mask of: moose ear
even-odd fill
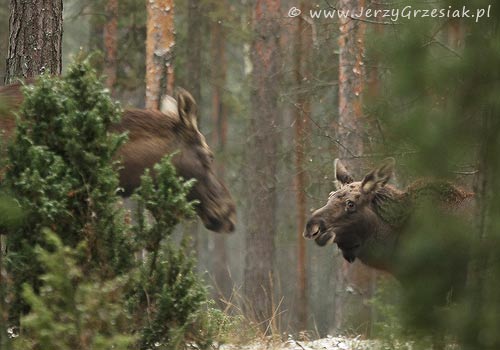
[[[362,182],[361,186],[361,190],[365,193],[375,192],[382,187],[388,182],[392,175],[394,170],[395,162],[394,158],[386,158],[380,167],[371,171],[371,172],[366,175]]]
[[[178,112],[181,123],[189,129],[198,130],[197,123],[197,115],[196,117],[197,110],[197,106],[195,101],[191,94],[187,91],[179,87],[177,90],[177,97],[176,95]]]
[[[334,168],[336,179],[335,184],[337,189],[339,189],[341,185],[352,183],[354,180],[343,165],[337,157],[334,161]]]
[[[165,114],[171,114],[176,115],[178,112],[178,107],[177,100],[172,97],[173,96],[166,95],[162,98],[160,106],[160,111]]]

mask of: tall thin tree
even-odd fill
[[[191,93],[199,105],[201,104],[201,86],[203,38],[205,22],[203,14],[202,2],[198,0],[188,0],[187,3],[188,9],[187,28],[189,44],[185,46],[186,54],[186,79],[185,86]]]
[[[365,86],[364,52],[365,48],[365,22],[349,17],[340,19],[339,54],[339,93],[338,98],[339,106],[338,124],[334,126],[339,144],[339,155],[353,172],[360,172],[362,165],[358,158],[367,150],[366,133],[368,129],[367,120],[363,113],[362,97]],[[365,333],[369,332],[371,313],[366,301],[371,297],[374,283],[374,272],[357,261],[353,264],[347,263],[340,255],[337,260],[337,283],[335,305],[335,331],[345,330],[349,323],[359,332]],[[364,6],[364,0],[339,0],[339,9],[349,13],[354,13]]]
[[[61,73],[62,66],[63,0],[10,0],[9,45],[7,57],[5,84],[10,83],[15,78],[32,78],[44,72],[57,75]]]
[[[16,78],[33,78],[44,72],[57,75],[61,73],[62,66],[63,4],[62,0],[10,0],[9,35],[9,42],[6,63],[5,84],[9,84]],[[5,299],[4,288],[6,274],[2,264],[0,264],[0,273],[2,277],[0,281],[0,295],[2,300],[0,314],[0,348],[10,349],[7,332],[7,315],[4,303]],[[0,235],[0,261],[3,261],[4,249],[4,236]]]
[[[154,109],[158,109],[161,99],[164,94],[172,94],[174,81],[173,58],[175,42],[174,17],[174,0],[149,0],[146,2],[147,10],[147,28],[146,51],[146,108]]]
[[[185,57],[185,81],[182,82],[182,86],[189,90],[200,108],[203,104],[201,93],[202,61],[203,44],[206,33],[205,29],[206,23],[203,11],[203,2],[198,0],[187,0],[187,36],[189,44],[182,45]],[[201,228],[198,221],[194,221],[184,223],[184,232],[191,237],[193,247],[196,252],[199,262],[203,261],[203,254],[207,251],[206,247],[210,236],[205,234]],[[197,113],[198,125],[200,127],[204,121],[199,119],[202,113]]]
[[[275,215],[277,203],[277,185],[276,181],[277,167],[277,155],[279,135],[279,70],[280,0],[256,0],[253,11],[253,29],[255,33],[252,43],[251,58],[253,68],[251,92],[251,103],[250,138],[248,152],[249,175],[247,180],[248,184],[248,218],[246,238],[246,250],[244,274],[244,293],[255,316],[260,322],[272,319],[273,311],[273,271],[275,248],[274,238],[276,234],[277,222]]]
[[[107,20],[104,26],[104,34],[103,32],[104,40],[105,54],[104,69],[104,73],[106,76],[106,86],[112,90],[116,83],[117,73],[117,53],[118,19],[118,0],[107,0],[106,7],[106,12]]]
[[[0,52],[8,52],[9,40],[9,0],[0,0]],[[5,80],[6,64],[6,57],[0,57],[0,83],[3,84]]]
[[[223,95],[227,78],[226,39],[226,31],[224,19],[218,16],[211,24],[211,51],[212,63],[211,67],[212,71],[212,111],[213,121],[212,144],[216,149],[218,153],[224,153],[227,140],[227,117],[228,111]],[[226,237],[217,235],[213,236],[215,252],[213,262],[214,279],[217,289],[218,297],[228,300],[231,294],[232,286],[228,268],[228,255],[226,249]],[[217,5],[216,12],[221,13],[220,9],[227,8],[227,0],[221,0]],[[223,164],[219,163],[217,167],[218,174],[222,179],[225,173],[225,169]]]
[[[308,80],[308,55],[310,51],[310,41],[306,36],[309,32],[307,24],[302,18],[297,21],[296,32],[294,38],[295,45],[294,50],[294,78],[297,90],[297,96],[294,108],[294,125],[295,179],[297,230],[298,249],[297,254],[297,305],[296,303],[298,327],[303,330],[307,328],[308,309],[307,290],[306,261],[306,245],[302,235],[306,222],[307,208],[306,210],[307,201],[305,189],[306,189],[306,178],[305,161],[307,141],[306,135],[308,126],[308,119],[310,116],[310,102],[304,92],[305,86]],[[304,1],[301,2],[301,11],[304,12]]]

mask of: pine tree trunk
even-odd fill
[[[500,132],[500,107],[494,103],[477,103],[482,100],[475,97],[475,124],[471,129],[477,128],[476,135],[479,145],[476,158],[477,166],[477,173],[474,180],[474,192],[476,196],[474,217],[475,231],[474,235],[471,239],[471,257],[468,268],[467,285],[467,308],[463,321],[463,330],[460,336],[463,340],[463,349],[468,350],[484,348],[493,349],[499,348],[499,341],[498,332],[500,300],[498,296],[499,283],[496,279],[500,274],[500,265],[498,257],[500,235],[498,214],[500,210],[500,203],[498,197],[500,186],[498,155],[500,151],[500,144],[498,136]],[[448,36],[450,46],[457,50],[479,50],[493,42],[498,42],[500,34],[500,26],[497,9],[495,20],[464,34],[465,28],[451,21]],[[477,89],[476,81],[486,91],[500,80],[500,68],[496,65],[477,69],[473,75],[468,75],[464,87],[471,86]],[[485,62],[479,55],[473,55],[469,67]],[[486,342],[485,330],[489,327],[491,331]],[[468,101],[462,104],[470,109]],[[490,50],[487,55],[493,55]]]
[[[6,301],[7,299],[7,277],[8,279],[6,268],[5,270],[4,256],[6,236],[1,234],[0,235],[0,349],[10,350],[11,349],[8,330],[9,324],[7,305]]]
[[[465,34],[463,22],[456,19],[451,19],[447,25],[447,39],[449,47],[454,50],[459,50],[463,48],[464,44],[464,40]]]
[[[106,85],[112,92],[116,83],[117,67],[117,46],[118,24],[118,0],[107,0],[106,9],[107,22],[104,26],[104,40],[105,52],[104,73],[106,76]]]
[[[277,306],[273,302],[273,290],[274,260],[275,246],[274,242],[277,226],[277,221],[275,216],[277,203],[276,177],[277,171],[277,155],[279,135],[278,129],[280,112],[278,103],[279,91],[279,68],[280,0],[257,0],[254,6],[253,17],[253,23],[255,34],[250,52],[253,69],[252,73],[250,134],[248,154],[248,175],[247,182],[248,194],[246,198],[248,202],[245,267],[243,292],[247,300],[247,313],[251,313],[259,321],[271,321],[273,308]],[[268,326],[267,322],[262,323],[264,330]]]
[[[469,262],[467,279],[468,307],[464,322],[465,331],[461,336],[464,342],[464,349],[477,349],[480,343],[481,335],[484,331],[484,325],[485,313],[497,314],[496,312],[487,310],[498,310],[497,297],[491,297],[498,294],[498,284],[491,280],[491,276],[498,276],[500,265],[498,261],[498,242],[499,236],[497,216],[499,204],[496,195],[500,186],[498,178],[498,162],[496,158],[500,148],[498,141],[498,135],[500,131],[500,123],[498,119],[498,108],[489,106],[484,108],[478,113],[482,139],[477,155],[478,172],[474,180],[474,191],[476,195],[474,222],[476,231],[472,241],[471,258]],[[487,293],[490,287],[496,290],[491,294]],[[490,348],[499,348],[492,341]],[[500,76],[497,72],[493,70],[492,76]],[[495,320],[489,320],[494,324]]]
[[[367,73],[368,79],[367,94],[371,99],[375,99],[380,98],[380,71],[379,67],[380,63],[380,57],[378,54],[374,53],[371,58],[372,62],[373,62],[368,69]],[[381,25],[374,25],[372,28],[374,34],[378,37],[382,37],[384,32],[384,25],[380,24]],[[372,4],[374,10],[381,10],[382,6],[379,4]]]
[[[201,57],[203,46],[203,31],[205,23],[202,14],[202,7],[199,0],[188,0],[188,31],[189,45],[185,49],[187,50],[186,59],[187,57],[186,66],[186,90],[187,88],[200,106],[201,104],[201,74],[202,66]]]
[[[63,4],[62,0],[10,0],[9,45],[7,60],[5,83],[11,83],[14,78],[32,78],[44,72],[56,75],[61,74],[62,62],[62,48],[63,20],[62,16]]]
[[[7,29],[9,24],[9,0],[0,0],[0,28],[4,28],[0,33],[0,53],[2,53],[0,60],[0,83],[2,86],[5,81],[6,67],[6,53],[8,52],[9,42],[9,34]]]
[[[212,74],[212,109],[213,121],[212,146],[216,149],[218,154],[224,153],[227,139],[227,108],[223,98],[223,93],[226,82],[227,70],[226,49],[225,45],[226,41],[226,34],[222,19],[212,22],[211,31],[212,36],[211,40]],[[216,294],[216,300],[222,299],[229,300],[232,290],[232,286],[231,279],[228,268],[228,255],[226,249],[226,237],[219,235],[213,236],[214,244],[214,250],[213,267],[215,283],[217,287]],[[222,162],[217,163],[217,173],[219,178],[224,178],[225,170]],[[223,0],[221,6],[225,6],[227,2]],[[224,303],[220,305],[224,308]]]
[[[189,44],[184,46],[186,60],[185,67],[185,81],[181,84],[192,94],[199,107],[203,104],[201,93],[201,81],[203,40],[204,30],[206,23],[203,13],[202,3],[198,0],[187,0],[188,14],[187,21]],[[212,237],[206,234],[201,227],[198,220],[184,224],[184,232],[191,237],[193,247],[196,253],[197,259],[200,262],[199,267],[205,258],[212,255],[209,251],[209,246],[208,242]],[[202,128],[203,120],[200,119],[201,113],[197,113],[197,119],[198,127]]]
[[[295,163],[295,184],[297,219],[297,239],[298,243],[297,262],[297,300],[296,307],[297,313],[298,329],[303,330],[307,329],[308,308],[307,289],[306,262],[306,242],[302,235],[306,222],[307,209],[306,208],[306,174],[304,165],[305,161],[306,147],[307,140],[306,136],[308,120],[310,112],[310,103],[304,93],[302,93],[308,74],[307,59],[307,55],[310,50],[310,39],[305,35],[309,33],[306,29],[305,21],[300,18],[297,22],[295,38],[295,59],[294,75],[297,92],[297,100],[294,111],[294,127],[295,137],[294,141]],[[301,11],[305,10],[303,1],[301,5]]]
[[[94,1],[89,4],[90,11],[94,14],[89,18],[89,24],[90,28],[89,31],[89,35],[88,46],[90,50],[95,51],[105,51],[104,42],[104,27],[106,19],[104,15],[105,11],[105,3]]]
[[[163,95],[173,93],[174,76],[173,65],[173,54],[175,43],[174,18],[174,0],[147,0],[147,28],[146,51],[146,108],[151,109],[159,109],[160,100]]]
[[[339,155],[344,161],[349,170],[356,174],[361,175],[361,163],[354,158],[363,155],[365,148],[366,132],[368,128],[367,121],[363,114],[362,105],[362,97],[365,81],[364,64],[363,66],[365,26],[364,22],[343,17],[340,24],[339,51],[339,116],[337,130],[338,139],[340,144]],[[339,255],[337,259],[337,281],[335,307],[335,330],[339,332],[349,328],[365,334],[369,333],[371,321],[371,311],[366,302],[372,297],[375,280],[375,274],[371,269],[363,265],[357,259],[354,264],[349,264]],[[348,10],[352,13],[358,12],[364,5],[364,1],[348,0],[340,0],[339,5],[339,10]]]

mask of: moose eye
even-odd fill
[[[349,200],[347,201],[346,202],[346,211],[350,212],[354,212],[356,209],[356,204],[353,202]]]

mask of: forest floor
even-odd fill
[[[290,339],[283,343],[276,343],[272,342],[268,343],[260,341],[245,345],[224,345],[220,347],[220,350],[381,350],[383,345],[379,342],[374,340],[363,340],[355,338],[339,337],[329,337],[312,341],[301,341]]]

